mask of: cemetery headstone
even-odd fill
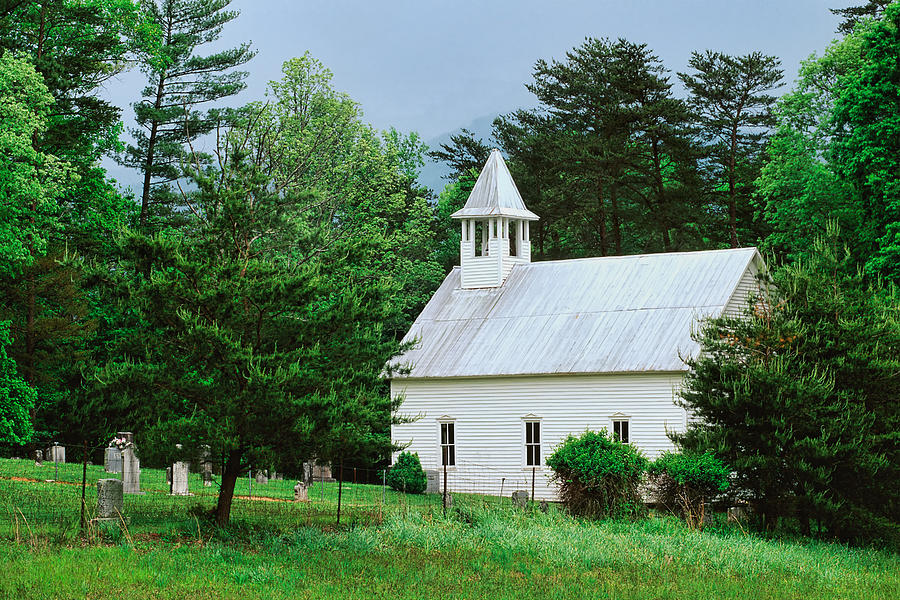
[[[749,512],[747,506],[743,505],[736,505],[728,508],[727,513],[727,520],[730,521],[742,522],[746,520],[749,516]]]
[[[40,450],[35,450],[32,454],[35,464],[35,466],[40,467],[42,466],[43,456],[43,452]]]
[[[207,444],[202,447],[201,456],[200,469],[202,476],[204,487],[210,487],[212,483],[213,465],[211,459],[210,447]]]
[[[166,485],[170,487],[171,490],[172,482],[172,467],[170,466],[171,467],[166,467],[165,474],[165,479]]]
[[[122,452],[123,467],[122,474],[122,478],[125,494],[140,494],[140,462],[135,453],[133,446],[128,446]]]
[[[172,483],[171,484],[171,493],[174,495],[189,495],[189,481],[188,477],[189,471],[189,463],[180,461],[173,464],[171,468]]]
[[[48,453],[47,460],[56,463],[65,463],[65,447],[57,444],[53,444],[55,445],[48,447]]]
[[[100,479],[97,484],[98,486],[98,500],[97,513],[99,518],[104,519],[118,518],[124,511],[123,486],[122,480],[118,479]]]
[[[440,493],[440,471],[436,469],[425,469],[426,477],[426,486],[425,493]]]
[[[263,485],[268,483],[268,478],[264,470],[258,470],[256,473],[256,477],[255,479],[257,484]]]
[[[117,447],[113,446],[105,449],[104,456],[104,468],[107,473],[122,473],[122,451]]]
[[[515,505],[522,508],[526,507],[529,497],[529,492],[522,490],[517,490],[512,493],[511,498]]]
[[[300,481],[298,481],[294,488],[294,500],[298,502],[309,502],[308,493],[308,489],[306,484]]]

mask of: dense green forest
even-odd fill
[[[746,320],[715,322],[697,335],[707,352],[695,364],[684,400],[706,418],[704,428],[687,432],[684,447],[714,450],[738,469],[747,490],[775,505],[788,493],[825,536],[899,539],[897,478],[900,374],[900,97],[900,4],[877,0],[835,11],[843,19],[836,41],[805,61],[789,90],[778,59],[759,50],[739,57],[700,48],[689,57],[687,72],[672,73],[645,42],[590,37],[558,59],[535,58],[532,81],[524,82],[535,104],[496,119],[491,141],[464,130],[439,148],[427,149],[415,133],[376,130],[363,120],[359,103],[335,89],[329,68],[308,54],[288,60],[254,103],[234,106],[256,52],[248,42],[222,49],[218,42],[238,14],[223,0],[5,0],[0,10],[0,446],[12,455],[53,442],[97,447],[123,426],[140,434],[142,459],[159,465],[174,459],[176,442],[189,454],[208,444],[224,471],[217,520],[227,523],[234,480],[253,463],[283,470],[313,457],[371,465],[384,461],[393,448],[388,433],[395,406],[383,378],[383,366],[402,350],[400,339],[459,255],[459,232],[448,216],[462,206],[492,146],[501,148],[528,207],[542,217],[532,231],[535,260],[754,246],[764,251],[776,281]],[[147,82],[130,107],[113,106],[100,94],[103,83],[126,69],[139,69]],[[438,196],[418,182],[418,171],[427,159],[445,161],[453,174]],[[109,177],[100,161],[111,157],[135,172],[143,184],[134,193]],[[762,404],[777,442],[748,428],[746,414]],[[124,116],[138,125],[126,133]]]

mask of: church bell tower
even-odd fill
[[[538,220],[538,216],[527,209],[499,150],[493,149],[464,207],[450,216],[454,219],[460,220],[462,237],[460,244],[461,285],[464,288],[501,287],[515,264],[531,262],[530,222]]]

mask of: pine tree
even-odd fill
[[[248,43],[204,56],[198,54],[199,48],[218,39],[225,24],[237,17],[238,12],[226,10],[232,0],[155,0],[145,4],[153,20],[162,32],[162,47],[159,52],[143,55],[141,69],[148,77],[148,86],[142,90],[143,100],[134,104],[136,122],[140,127],[131,131],[136,143],[129,146],[121,162],[140,171],[143,177],[139,221],[141,227],[147,227],[151,217],[151,204],[158,203],[161,210],[171,209],[178,200],[166,186],[180,177],[188,152],[185,146],[216,127],[218,113],[201,107],[235,94],[243,89],[246,72],[233,70],[249,61],[255,54]]]
[[[456,181],[467,174],[472,169],[479,171],[487,161],[491,148],[480,139],[476,138],[474,133],[464,128],[458,133],[450,135],[450,143],[440,143],[440,149],[428,152],[428,157],[435,161],[444,162],[451,169],[446,178],[452,181]]]
[[[701,355],[687,362],[691,368],[681,396],[698,421],[676,440],[688,450],[712,450],[735,468],[738,488],[754,500],[768,527],[774,526],[778,516],[798,517],[805,532],[847,540],[900,542],[900,523],[896,517],[900,501],[896,480],[900,473],[900,415],[896,400],[900,391],[900,300],[895,289],[869,283],[845,251],[833,226],[804,259],[776,271],[770,283],[763,282],[759,295],[744,318],[724,317],[707,321],[699,335]]]
[[[691,95],[691,105],[699,116],[702,132],[708,145],[711,161],[714,191],[724,197],[731,248],[756,241],[754,231],[745,229],[752,221],[752,209],[749,199],[752,194],[752,185],[758,174],[762,150],[775,120],[771,110],[777,99],[769,93],[781,85],[782,74],[778,58],[757,52],[738,57],[708,50],[704,53],[693,52],[689,64],[694,74],[678,73]]]

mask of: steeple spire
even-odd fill
[[[499,150],[493,149],[464,207],[450,216],[461,221],[462,237],[460,246],[461,262],[461,284],[463,288],[494,287],[502,285],[515,264],[530,262],[531,254],[529,223],[539,218],[536,214],[527,209]]]

